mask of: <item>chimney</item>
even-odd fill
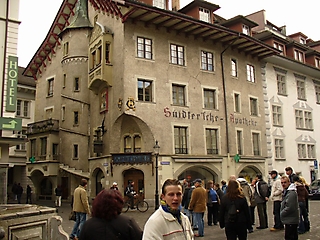
[[[172,11],[176,11],[180,10],[180,0],[172,0]]]

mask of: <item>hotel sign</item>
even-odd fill
[[[7,86],[6,105],[6,111],[11,112],[15,112],[16,110],[16,100],[17,92],[18,72],[18,57],[13,56],[9,56],[8,59],[8,65],[7,82]]]

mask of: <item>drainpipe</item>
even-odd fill
[[[225,79],[224,65],[223,56],[223,55],[228,48],[232,45],[233,45],[234,42],[240,38],[240,33],[239,33],[237,38],[232,42],[222,51],[220,55],[221,67],[222,74],[223,90],[223,96],[225,104],[224,103],[225,117],[226,132],[227,150],[228,157],[229,159],[230,151],[229,134],[228,118],[227,105],[226,84]]]
[[[9,15],[9,1],[11,0],[7,0],[6,11],[6,19],[5,28],[4,45],[3,63],[3,69],[2,86],[1,100],[1,104],[0,117],[4,116],[3,115],[4,100],[4,96],[5,76],[5,68],[6,64],[7,42],[8,33]],[[0,130],[0,136],[2,136],[2,130]]]

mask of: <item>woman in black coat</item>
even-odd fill
[[[236,240],[237,238],[240,240],[247,240],[247,231],[251,227],[251,223],[248,205],[245,197],[242,192],[241,188],[238,182],[234,180],[230,180],[228,184],[227,193],[222,197],[220,205],[220,216],[219,214],[220,219],[219,223],[221,228],[225,228],[225,233],[228,240]],[[236,210],[236,214],[232,214],[232,209]]]
[[[93,202],[92,207],[92,218],[86,221],[83,226],[80,235],[80,240],[90,240],[113,239],[123,239],[142,240],[142,231],[136,222],[133,218],[122,215],[120,215],[124,201],[121,193],[117,190],[110,189],[106,190],[106,189],[100,192],[96,197]]]

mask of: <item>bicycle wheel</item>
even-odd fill
[[[122,209],[122,213],[124,213],[128,211],[130,206],[130,203],[128,202],[124,202]]]
[[[139,201],[137,204],[137,209],[141,212],[146,212],[149,208],[149,206],[147,202],[145,201]]]

